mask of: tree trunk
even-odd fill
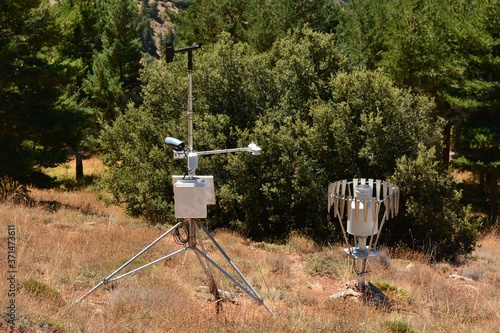
[[[83,159],[80,153],[78,151],[75,153],[76,171],[76,180],[79,181],[83,179],[84,178],[83,165]]]
[[[490,173],[490,189],[489,193],[490,203],[490,225],[494,225],[497,221],[498,215],[498,171],[494,168]]]

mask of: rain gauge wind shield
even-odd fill
[[[172,62],[176,53],[188,52],[188,105],[187,109],[188,119],[188,146],[186,151],[184,142],[174,137],[166,137],[165,144],[172,149],[174,158],[187,159],[187,174],[183,176],[173,175],[175,210],[175,217],[179,219],[188,219],[178,223],[150,244],[76,301],[79,302],[96,290],[101,285],[113,282],[147,267],[172,257],[187,250],[193,250],[209,280],[210,290],[217,301],[216,306],[217,314],[221,305],[220,301],[220,293],[214,277],[213,268],[218,270],[248,295],[266,308],[268,312],[274,316],[272,311],[218,243],[200,220],[207,217],[207,205],[215,205],[215,197],[213,176],[202,176],[196,175],[199,156],[237,152],[249,152],[253,155],[260,155],[261,148],[254,143],[250,143],[247,147],[205,151],[194,151],[193,144],[192,68],[193,70],[192,52],[201,48],[201,44],[175,50],[172,44],[166,44],[166,63]],[[165,237],[172,233],[178,244],[183,245],[182,248],[167,255],[135,269],[119,275],[119,273],[137,258]],[[229,264],[238,278],[229,273],[212,259],[206,252],[201,231],[208,237]]]
[[[365,284],[366,263],[369,258],[381,255],[376,248],[384,224],[388,219],[396,216],[399,211],[399,188],[395,185],[386,181],[375,179],[356,178],[351,181],[342,180],[331,183],[328,188],[328,213],[333,209],[333,217],[338,218],[347,248],[343,249],[345,253],[354,260],[354,270],[358,277],[358,288],[364,290]],[[354,237],[354,245],[350,246],[348,234]],[[382,215],[379,226],[379,219]],[[342,220],[347,220],[346,224]]]

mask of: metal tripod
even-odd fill
[[[111,283],[145,268],[172,257],[189,249],[194,251],[210,282],[210,290],[218,301],[220,297],[217,286],[211,266],[216,268],[253,299],[257,301],[265,307],[271,315],[275,316],[272,311],[265,303],[263,299],[252,286],[202,223],[195,219],[191,215],[188,219],[187,232],[187,239],[182,242],[184,247],[165,256],[120,275],[119,273],[136,259],[165,237],[170,234],[179,230],[179,228],[184,227],[183,222],[178,223],[143,249],[115,271],[105,278],[98,284],[81,297],[74,302],[78,303],[104,284]],[[248,147],[240,148],[194,152],[193,145],[193,110],[192,79],[193,61],[192,52],[200,48],[201,44],[196,45],[176,50],[175,51],[172,44],[167,44],[165,53],[167,63],[172,62],[176,53],[188,52],[188,145],[189,149],[187,154],[178,146],[174,152],[174,158],[185,158],[189,156],[188,161],[188,179],[195,179],[196,175],[195,171],[198,165],[198,155],[205,155],[229,153],[233,152],[244,151],[250,152],[254,155],[260,155],[260,148],[252,142]],[[200,232],[200,228],[229,263],[243,282],[243,284],[226,271],[207,255]],[[217,312],[221,303],[217,302]]]
[[[214,238],[208,230],[202,223],[195,219],[188,219],[188,237],[184,247],[167,255],[125,273],[118,274],[144,253],[168,235],[174,232],[182,226],[183,222],[179,222],[151,243],[116,270],[104,279],[85,294],[75,301],[75,304],[81,301],[92,293],[102,285],[114,282],[122,278],[135,273],[145,268],[170,258],[189,249],[194,251],[210,282],[210,290],[214,295],[216,299],[219,299],[218,289],[211,266],[216,268],[248,295],[266,308],[268,312],[274,316],[274,314],[264,301],[257,291],[253,287]],[[200,237],[200,229],[203,231],[229,263],[243,282],[240,282],[208,256],[206,252],[202,237]]]

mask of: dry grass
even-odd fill
[[[105,171],[105,167],[99,158],[95,157],[91,157],[82,161],[84,174],[83,178],[76,180],[76,164],[74,159],[67,162],[67,163],[56,166],[57,167],[43,169],[43,172],[52,179],[54,185],[63,190],[70,192],[81,189],[85,189],[92,186],[97,178]]]
[[[143,221],[127,217],[119,208],[106,206],[95,199],[96,195],[93,191],[64,192],[35,190],[30,194],[39,204],[32,207],[9,204],[0,204],[0,254],[6,255],[8,225],[16,224],[17,266],[16,276],[18,288],[16,298],[17,329],[28,332],[336,332],[497,332],[500,322],[498,311],[500,304],[500,259],[497,248],[500,237],[493,233],[483,238],[472,259],[457,267],[447,264],[431,265],[425,256],[405,250],[385,250],[389,254],[370,261],[371,271],[366,278],[382,287],[391,300],[391,308],[382,309],[367,305],[356,299],[328,299],[330,295],[342,290],[344,284],[355,278],[349,262],[338,247],[318,249],[305,236],[293,235],[287,245],[281,246],[250,242],[231,232],[222,230],[213,234],[219,243],[276,314],[275,319],[261,306],[252,301],[221,274],[215,273],[219,287],[236,295],[237,303],[223,302],[223,311],[217,317],[214,303],[198,292],[197,288],[208,283],[194,252],[188,251],[120,280],[116,284],[101,287],[79,304],[73,302],[168,229],[163,226],[151,226]],[[180,248],[168,235],[130,266],[136,267]],[[7,307],[7,264],[4,259],[0,264],[0,289],[2,310]],[[205,239],[204,243],[209,254],[229,270],[229,266],[209,240]],[[0,331],[6,331],[6,324],[0,324]]]

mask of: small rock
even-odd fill
[[[210,292],[210,288],[207,286],[199,286],[195,288],[195,290],[198,298],[205,299],[209,301],[215,301],[215,299],[214,295]],[[236,304],[240,304],[238,300],[232,293],[218,289],[218,292],[221,300],[224,301]]]
[[[346,290],[338,292],[328,297],[328,299],[332,299],[345,298],[350,296],[353,297],[360,297],[362,294],[360,292],[356,292],[356,291],[350,288]]]
[[[328,299],[336,299],[345,297],[345,292],[343,291],[339,292],[338,292],[328,297]]]
[[[352,289],[349,289],[345,292],[347,296],[359,297],[363,294]]]
[[[473,282],[473,279],[467,277],[461,276],[457,274],[456,275],[455,273],[450,275],[451,278],[464,281]]]

